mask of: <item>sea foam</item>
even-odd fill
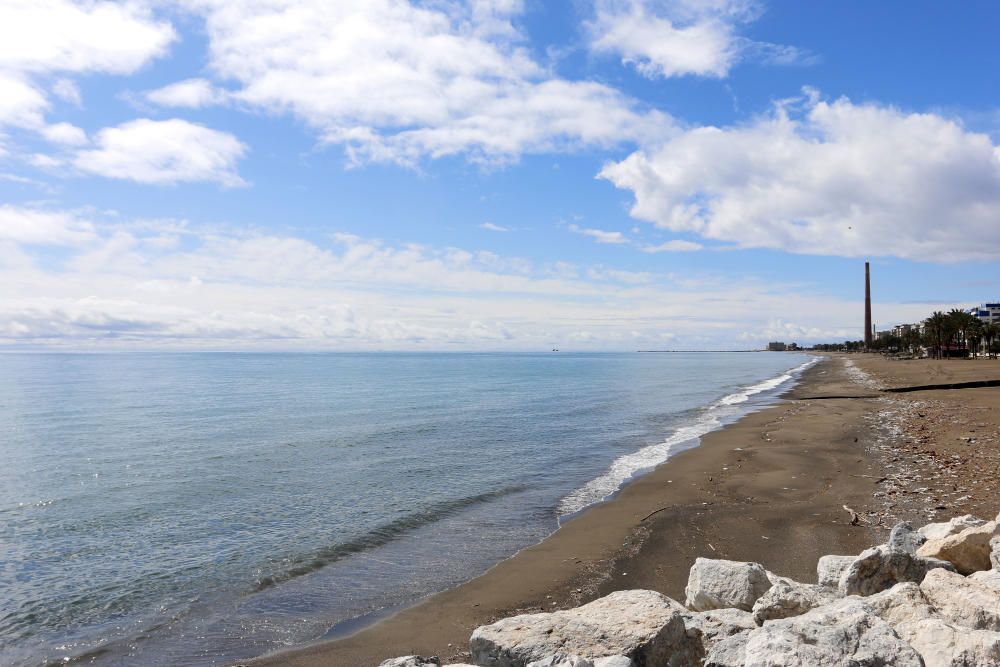
[[[747,402],[753,396],[779,388],[819,361],[819,357],[815,357],[804,363],[777,376],[743,388],[723,397],[699,411],[693,421],[677,428],[662,442],[644,447],[632,453],[624,455],[613,461],[606,472],[563,498],[560,502],[558,512],[560,520],[593,504],[601,502],[616,492],[628,481],[639,473],[647,471],[668,460],[671,456],[697,445],[701,437],[721,427],[726,419],[738,416],[745,410],[735,407]]]

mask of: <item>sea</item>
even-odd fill
[[[701,436],[773,402],[815,358],[801,353],[236,353],[125,352],[100,354],[0,353],[0,665],[219,665],[322,638],[340,637],[435,592],[460,584],[544,537],[585,508],[610,497],[631,479],[698,443]]]

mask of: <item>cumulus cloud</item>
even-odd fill
[[[524,152],[571,150],[584,146],[608,146],[666,134],[672,126],[664,114],[640,109],[636,102],[606,85],[588,81],[571,81],[552,76],[532,58],[511,20],[523,9],[520,2],[449,2],[414,4],[398,0],[365,0],[349,3],[332,3],[325,0],[190,0],[187,4],[204,15],[209,39],[210,68],[219,78],[240,84],[229,96],[235,101],[274,113],[293,113],[316,129],[324,141],[345,146],[351,160],[414,163],[422,158],[462,154],[488,163],[515,160]]]
[[[663,228],[748,247],[774,248],[799,253],[850,256],[890,256],[929,261],[953,261],[994,258],[1000,247],[1000,151],[987,135],[967,131],[957,121],[931,113],[911,113],[875,104],[855,104],[844,98],[828,103],[812,91],[804,99],[779,103],[771,114],[744,125],[729,127],[700,127],[686,131],[655,149],[636,152],[620,162],[607,164],[599,174],[617,186],[635,193],[632,215]]]
[[[102,130],[95,136],[95,148],[79,151],[73,161],[74,166],[82,171],[111,178],[130,180],[150,184],[173,184],[181,182],[211,181],[227,186],[239,186],[245,184],[236,171],[237,162],[246,154],[248,148],[233,135],[179,119],[160,121],[140,119]]]
[[[169,23],[155,20],[143,3],[58,0],[7,0],[0,5],[0,68],[24,72],[99,72],[119,74],[132,73],[153,59],[164,54],[177,35]]]
[[[47,126],[41,130],[42,135],[51,142],[62,145],[75,146],[86,144],[88,140],[85,132],[80,128],[69,123],[63,122]]]
[[[44,113],[49,105],[43,93],[30,83],[23,77],[0,71],[0,127],[7,125],[32,128],[38,128],[44,125]]]
[[[195,78],[178,82],[146,93],[145,99],[160,106],[198,108],[224,102],[225,95],[205,79]]]
[[[7,0],[0,4],[0,127],[4,124],[39,130],[44,124],[44,114],[50,106],[46,95],[35,82],[38,77],[53,73],[89,73],[130,74],[165,52],[177,35],[169,23],[156,20],[144,3],[58,0]],[[57,97],[78,105],[80,101],[79,89],[70,79],[56,80],[53,90]]]
[[[596,0],[595,5],[595,18],[586,25],[590,48],[595,52],[620,56],[623,62],[633,66],[643,75],[651,78],[690,75],[722,78],[726,76],[734,65],[742,59],[749,58],[771,64],[789,64],[802,61],[809,56],[796,47],[751,41],[738,35],[738,25],[754,20],[762,10],[757,2],[749,0]]]

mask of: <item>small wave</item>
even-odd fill
[[[606,499],[631,478],[642,471],[648,470],[668,460],[674,454],[687,448],[682,445],[693,446],[701,437],[722,426],[723,419],[734,414],[733,406],[744,403],[753,396],[767,391],[776,389],[819,361],[819,357],[813,357],[808,361],[779,375],[741,389],[720,399],[702,410],[692,423],[679,427],[661,443],[650,445],[616,459],[605,473],[564,497],[560,503],[558,513],[560,517],[567,516]]]
[[[283,562],[284,569],[258,580],[256,590],[260,591],[280,583],[315,571],[349,555],[369,550],[386,544],[403,533],[452,515],[472,505],[492,501],[527,489],[527,485],[513,485],[498,490],[440,502],[431,505],[425,509],[405,516],[377,527],[368,533],[355,539],[320,548],[303,554],[299,554]]]

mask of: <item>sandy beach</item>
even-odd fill
[[[833,355],[806,371],[798,384],[779,403],[704,437],[699,447],[680,454],[624,488],[617,496],[580,514],[539,544],[524,550],[474,580],[430,598],[347,637],[259,658],[251,664],[345,667],[377,664],[385,658],[409,654],[435,655],[455,663],[467,658],[467,641],[474,628],[511,614],[574,607],[616,590],[635,588],[654,589],[681,601],[689,569],[697,556],[761,562],[771,571],[803,581],[815,581],[815,562],[823,554],[853,554],[882,539],[897,519],[920,521],[968,512],[992,515],[998,491],[996,484],[999,389],[940,390],[893,394],[880,391],[885,388],[1000,378],[1000,361],[891,361],[870,355]],[[859,513],[854,525],[845,505]]]

